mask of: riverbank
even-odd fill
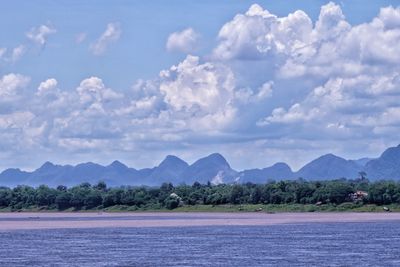
[[[0,209],[0,213],[3,212],[62,212],[66,213],[71,212],[133,212],[211,212],[259,212],[264,213],[287,212],[369,212],[386,212],[384,208],[388,208],[391,212],[400,212],[400,204],[393,204],[385,206],[380,206],[372,204],[360,204],[348,202],[339,205],[329,204],[318,205],[306,204],[269,204],[265,205],[261,204],[229,205],[189,205],[181,206],[171,210],[165,208],[157,209],[145,206],[141,207],[120,205],[113,206],[105,208],[99,207],[91,209],[85,209],[85,207],[79,210],[71,208],[61,211],[55,208],[40,207],[34,206],[26,208],[16,209],[6,208]]]

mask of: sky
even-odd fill
[[[320,155],[331,153],[350,159],[379,156],[386,147],[399,145],[400,110],[400,1],[305,1],[211,1],[178,0],[162,1],[48,1],[3,1],[0,13],[0,169],[15,167],[31,170],[48,161],[60,164],[73,164],[90,161],[107,165],[117,159],[135,168],[156,166],[167,154],[177,155],[190,163],[213,152],[222,153],[235,169],[263,168],[278,162],[286,162],[295,170]]]

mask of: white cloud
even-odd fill
[[[46,45],[48,36],[57,32],[55,28],[50,25],[40,25],[39,27],[35,27],[30,30],[26,35],[29,39],[41,47],[43,47]]]
[[[104,83],[100,78],[96,77],[89,77],[91,78],[84,79],[76,90],[79,96],[81,103],[87,103],[107,101],[120,98],[123,96],[117,93],[111,89],[105,87]]]
[[[34,117],[34,116],[35,115],[30,112],[15,112],[15,113],[3,115],[0,115],[0,128],[4,130],[5,129],[15,128],[16,129],[20,128],[24,128],[29,125],[29,124]]]
[[[256,96],[258,98],[256,99],[261,99],[261,100],[265,98],[271,97],[272,95],[273,82],[271,81],[267,82],[266,82],[260,87],[258,92]]]
[[[27,49],[26,48],[24,45],[20,45],[16,47],[15,47],[11,50],[10,50],[6,48],[0,48],[0,60],[4,60],[6,62],[11,62],[13,63],[17,61],[25,54]]]
[[[90,51],[95,55],[99,55],[104,54],[110,44],[115,42],[118,41],[121,35],[121,29],[119,23],[108,23],[106,29],[102,34],[90,47]]]
[[[175,32],[169,35],[166,45],[166,49],[171,52],[176,52],[191,53],[195,51],[198,46],[199,37],[200,37],[198,33],[196,33],[192,28],[188,28],[178,32]]]
[[[257,90],[253,90],[247,87],[245,88],[239,88],[235,89],[235,97],[234,102],[237,104],[247,105],[250,104],[259,104],[266,100],[267,99],[271,98],[273,93],[273,86],[274,82],[273,81],[269,81],[264,83],[259,87],[258,86]]]
[[[283,108],[277,108],[273,110],[272,115],[264,119],[260,120],[257,124],[259,126],[264,126],[269,124],[278,122],[281,123],[291,123],[308,121],[313,119],[318,116],[321,111],[319,108],[313,107],[310,109],[303,110],[305,109],[298,103],[292,105],[288,111]]]
[[[19,74],[9,73],[11,74],[4,75],[0,80],[0,96],[2,97],[13,96],[17,94],[18,89],[20,89],[24,87],[29,83],[30,79],[30,78]]]
[[[396,44],[400,38],[400,32],[397,26],[400,19],[400,11],[391,7],[383,8],[378,16],[369,23],[352,26],[347,22],[339,6],[331,2],[321,8],[319,17],[314,26],[310,18],[301,9],[285,17],[278,17],[256,5],[251,6],[248,12],[236,15],[233,20],[225,24],[219,32],[219,43],[213,52],[214,58],[222,60],[246,60],[250,59],[268,62],[270,66],[274,66],[274,72],[284,78],[301,77],[308,75],[314,75],[327,78],[333,75],[358,75],[369,65],[380,62],[394,64],[400,60],[400,48]]]
[[[165,101],[175,110],[202,110],[206,110],[212,112],[227,105],[233,94],[234,86],[234,78],[232,73],[226,68],[209,63],[200,64],[198,57],[192,56],[188,56],[185,60],[176,66],[172,66],[170,70],[161,72],[161,77],[162,81],[160,85],[160,90],[165,96]]]
[[[381,8],[378,18],[380,20],[381,20],[386,29],[395,29],[400,27],[400,7],[394,8],[391,6],[389,7]]]
[[[218,35],[220,42],[214,51],[214,57],[221,59],[262,59],[274,54],[285,54],[292,53],[298,49],[302,49],[308,45],[310,41],[312,28],[312,20],[302,11],[297,11],[284,18],[280,18],[262,9],[258,4],[252,5],[247,13],[236,15],[234,19],[223,26]]]
[[[370,76],[362,75],[349,78],[331,78],[323,86],[319,86],[313,89],[304,100],[293,105],[287,110],[281,107],[274,109],[271,115],[266,118],[259,121],[259,126],[271,125],[275,123],[284,124],[297,131],[297,134],[306,135],[308,131],[318,131],[326,136],[333,138],[340,138],[341,134],[351,137],[359,136],[363,139],[374,137],[379,138],[393,134],[393,129],[400,127],[400,120],[396,119],[400,108],[398,100],[400,96],[400,77],[398,72],[390,72],[386,76],[378,75]]]
[[[315,33],[317,36],[317,41],[327,40],[331,40],[336,38],[344,33],[349,30],[350,26],[345,20],[345,18],[340,7],[332,2],[331,2],[326,5],[322,6],[318,20],[315,26]]]
[[[12,62],[16,62],[17,61],[24,55],[26,51],[26,47],[24,45],[20,45],[16,47],[12,50],[11,58],[10,58]]]
[[[214,58],[231,67],[235,76],[241,75],[242,84],[265,80],[271,80],[274,85],[274,94],[266,98],[267,106],[261,108],[250,101],[257,93],[246,88],[238,90],[236,93],[243,103],[253,103],[252,109],[256,124],[263,130],[250,129],[254,133],[262,133],[272,139],[282,136],[288,136],[297,142],[313,139],[316,147],[329,139],[331,143],[346,138],[358,138],[359,144],[382,148],[382,137],[388,145],[397,142],[393,135],[400,125],[395,118],[398,112],[400,91],[398,66],[400,62],[399,46],[395,44],[400,42],[400,8],[387,7],[382,9],[377,17],[368,22],[353,26],[348,23],[340,7],[333,2],[321,7],[320,15],[314,25],[309,17],[302,11],[297,11],[285,17],[277,17],[258,5],[254,5],[244,14],[239,14],[221,28],[219,35],[219,42],[213,53]],[[258,70],[250,66],[261,66],[265,72],[257,72],[258,76],[244,76],[242,71],[247,69]],[[247,110],[245,106],[241,106],[238,113],[243,114]],[[339,146],[346,152],[346,142]]]
[[[56,79],[52,78],[50,78],[43,82],[41,82],[38,88],[37,95],[43,95],[47,93],[56,88],[58,83]]]

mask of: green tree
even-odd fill
[[[7,207],[11,204],[12,200],[12,190],[6,187],[0,187],[0,207]]]
[[[62,210],[64,210],[71,207],[71,203],[70,205],[71,199],[71,195],[69,192],[63,191],[62,192],[58,194],[55,200],[55,203],[57,207],[57,209]]]
[[[38,206],[48,206],[48,207],[54,204],[57,196],[57,190],[50,188],[46,185],[40,185],[36,190],[36,202]]]
[[[242,204],[243,200],[242,202],[243,193],[244,191],[243,186],[236,184],[232,187],[232,189],[230,198],[230,202],[233,204]]]
[[[107,190],[107,186],[105,182],[103,181],[98,182],[95,186],[94,184],[93,188],[96,190],[103,191],[101,192],[106,192]]]
[[[84,204],[86,208],[87,209],[91,209],[96,207],[101,206],[103,201],[101,192],[100,192],[97,190],[93,190],[85,197]]]
[[[179,205],[179,199],[174,197],[169,196],[169,197],[166,198],[164,202],[166,208],[171,210],[177,208]]]

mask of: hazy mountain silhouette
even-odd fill
[[[82,163],[75,166],[69,165],[56,165],[50,162],[46,162],[39,168],[31,172],[24,171],[14,168],[4,170],[0,175],[0,186],[15,186],[21,184],[36,186],[43,184],[51,186],[63,185],[72,186],[83,182],[96,183],[101,180],[111,186],[126,185],[159,185],[164,182],[192,184],[196,181],[203,183],[210,182],[214,184],[235,182],[244,183],[248,182],[259,183],[264,183],[271,179],[276,180],[301,178],[312,180],[320,180],[342,178],[354,179],[358,177],[360,171],[365,171],[369,179],[400,179],[400,146],[388,148],[379,158],[374,159],[364,158],[357,160],[347,160],[332,154],[328,154],[320,157],[303,166],[299,171],[295,172],[285,163],[277,163],[269,167],[261,169],[251,169],[238,172],[232,169],[227,161],[221,154],[215,153],[200,159],[190,165],[178,157],[171,155],[167,156],[158,166],[151,168],[138,169],[131,168],[118,161],[114,161],[110,165],[104,166],[92,162]]]

